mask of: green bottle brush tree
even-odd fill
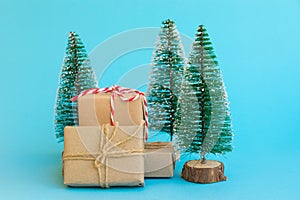
[[[175,121],[178,97],[179,96],[185,62],[185,56],[179,33],[173,21],[169,19],[162,22],[162,26],[159,35],[155,50],[153,54],[152,62],[152,66],[149,79],[148,89],[146,93],[149,107],[149,128],[160,133],[165,133],[169,135],[171,141],[174,133],[174,125]]]
[[[54,125],[55,133],[58,142],[62,142],[64,139],[64,126],[73,126],[78,125],[77,102],[72,102],[71,98],[77,95],[81,92],[87,89],[97,87],[97,81],[92,67],[87,55],[85,48],[78,35],[74,32],[70,32],[69,34],[67,47],[59,80],[59,86],[57,91],[55,109]]]
[[[233,135],[231,125],[231,120],[228,99],[220,70],[208,35],[203,25],[199,25],[189,58],[188,63],[185,68],[183,78],[178,104],[177,115],[174,125],[174,141],[182,152],[187,153],[197,153],[201,159],[186,162],[182,171],[182,177],[187,180],[192,182],[205,183],[217,182],[225,180],[223,163],[211,160],[206,160],[206,155],[210,153],[213,154],[223,154],[232,151],[232,139]]]

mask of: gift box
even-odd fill
[[[179,153],[175,151],[173,144],[170,142],[148,142],[150,143],[145,143],[145,177],[162,177],[160,178],[167,177],[172,177],[174,174],[175,163],[179,156]]]
[[[64,184],[71,186],[89,187],[92,186],[108,187],[113,186],[144,186],[144,122],[138,126],[119,126],[117,123],[114,127],[108,124],[100,126],[92,126],[65,127],[65,133],[63,160],[63,165]]]
[[[145,120],[147,127],[147,108],[144,106],[147,106],[144,94],[136,90],[125,88],[118,86],[114,86],[110,88],[95,89],[91,89],[84,92],[75,99],[78,99],[78,110],[79,126],[96,126],[109,123],[113,126],[115,121],[119,122],[120,125],[139,125],[141,120]]]

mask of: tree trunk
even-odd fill
[[[201,163],[201,160],[192,160],[185,163],[182,171],[181,176],[186,180],[190,182],[201,183],[211,183],[223,181],[227,180],[227,176],[224,176],[224,166],[222,162],[211,160],[206,160],[206,163],[204,164]]]

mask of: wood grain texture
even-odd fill
[[[218,182],[227,180],[227,178],[224,174],[224,167],[223,163],[218,161],[212,160],[206,160],[206,163],[204,164],[201,163],[201,160],[193,160],[186,162],[183,168],[181,175],[184,179],[190,182],[201,183],[205,184],[210,183]]]

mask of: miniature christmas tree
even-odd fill
[[[223,169],[223,164],[220,162],[206,160],[205,156],[210,153],[215,154],[223,154],[232,151],[231,143],[233,134],[232,133],[228,100],[221,74],[209,37],[203,25],[200,25],[195,38],[189,58],[189,62],[185,69],[180,96],[178,102],[179,107],[178,111],[181,117],[176,119],[175,124],[175,140],[180,149],[187,153],[198,153],[202,160],[196,161],[190,161],[186,163],[182,172],[182,176],[187,180],[194,182],[208,183],[209,182],[217,182],[226,179],[223,173],[219,173],[218,169]],[[198,176],[192,175],[197,169],[199,171]],[[211,174],[207,174],[209,170],[200,171],[205,168],[209,168]],[[217,168],[210,168],[213,164]]]
[[[175,117],[178,98],[180,92],[180,88],[182,80],[183,70],[185,63],[184,52],[180,37],[175,25],[174,21],[168,19],[168,20],[162,22],[162,26],[153,56],[149,83],[147,93],[147,97],[149,108],[149,117],[150,129],[169,134],[172,141]]]
[[[59,82],[59,86],[57,92],[55,110],[55,119],[54,121],[55,135],[59,142],[63,141],[64,131],[64,126],[73,126],[78,124],[77,107],[77,102],[72,102],[71,98],[77,95],[81,92],[87,89],[97,87],[97,81],[93,70],[87,55],[85,48],[78,35],[74,32],[70,32],[64,60],[62,68]]]

